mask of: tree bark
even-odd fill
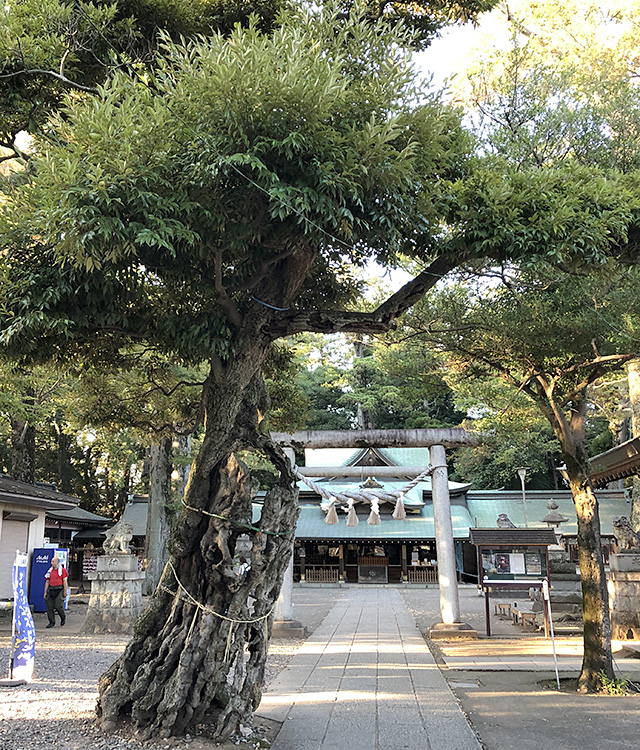
[[[72,484],[71,479],[73,475],[73,469],[70,456],[71,436],[66,434],[61,424],[56,422],[55,427],[58,446],[58,466],[59,488],[61,492],[69,494],[72,492]]]
[[[268,645],[268,628],[292,551],[298,509],[296,477],[281,447],[258,428],[268,406],[260,370],[271,342],[296,330],[352,330],[368,332],[389,329],[393,319],[456,264],[449,259],[435,260],[428,269],[383,304],[373,315],[309,311],[287,312],[309,272],[316,251],[303,245],[286,255],[243,311],[236,310],[232,298],[225,295],[232,334],[227,358],[212,357],[210,374],[203,391],[204,436],[185,489],[184,508],[175,522],[169,546],[170,558],[148,607],[136,622],[133,639],[120,659],[101,677],[97,710],[100,723],[110,729],[128,717],[144,738],[184,734],[205,721],[212,723],[214,741],[225,741],[259,705]],[[248,471],[234,456],[238,448],[258,450],[276,467],[279,477],[275,486],[266,493],[258,520],[252,521],[252,498],[256,491]]]
[[[169,557],[167,545],[170,533],[171,470],[171,439],[163,439],[160,443],[153,444],[150,448],[149,495],[147,523],[145,542],[145,555],[147,562],[144,584],[144,595],[151,595],[155,590],[160,580],[161,575]]]
[[[134,637],[121,658],[101,677],[98,715],[103,727],[112,728],[124,718],[129,718],[145,738],[183,734],[202,722],[211,722],[215,741],[224,741],[256,709],[260,701],[268,641],[267,629],[291,552],[298,510],[296,481],[283,451],[258,429],[260,415],[264,412],[262,379],[259,374],[264,354],[259,346],[223,369],[214,367],[204,393],[205,429],[202,446],[194,463],[185,492],[184,507],[173,528],[169,561],[149,606],[136,623]],[[266,494],[258,522],[252,523],[252,498],[256,489],[246,468],[234,457],[234,449],[243,446],[263,451],[279,471],[279,483]],[[239,537],[251,542],[249,569],[236,549]]]
[[[591,484],[585,439],[586,417],[586,396],[582,391],[570,403],[570,419],[566,419],[562,411],[548,394],[542,407],[560,442],[562,454],[576,510],[578,531],[577,539],[583,602],[584,645],[582,666],[577,689],[582,692],[597,692],[601,687],[601,674],[612,680],[614,675],[611,646],[611,630],[607,584],[602,551],[598,502]]]
[[[12,456],[11,467],[12,477],[16,480],[32,484],[35,482],[35,427],[27,421],[17,418],[11,418],[11,434]]]
[[[627,372],[629,399],[631,414],[631,433],[634,438],[640,436],[640,359],[635,359],[627,363]],[[640,480],[637,476],[633,478],[632,487],[632,496],[630,514],[630,521],[632,528],[636,531],[640,531]]]

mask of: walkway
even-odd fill
[[[480,746],[454,696],[441,673],[397,590],[377,588],[346,589],[333,609],[264,695],[257,714],[284,723],[271,750],[480,750]]]

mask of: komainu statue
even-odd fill
[[[103,548],[106,553],[112,553],[130,554],[130,543],[133,537],[133,525],[128,522],[124,522],[121,520],[110,529],[106,531],[106,538],[103,544]]]
[[[640,553],[640,535],[633,530],[626,516],[614,518],[612,523],[618,544],[618,552],[623,553],[627,552]]]

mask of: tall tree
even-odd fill
[[[91,103],[70,102],[58,127],[58,140],[36,162],[35,176],[20,198],[33,201],[34,224],[16,220],[5,237],[9,263],[2,329],[7,350],[23,358],[80,356],[90,348],[106,359],[138,341],[188,361],[208,360],[210,368],[202,399],[205,433],[186,488],[183,510],[171,539],[169,567],[125,654],[102,679],[99,711],[106,726],[128,713],[146,735],[185,732],[209,713],[217,722],[217,735],[224,738],[258,702],[266,648],[264,621],[270,615],[288,559],[297,510],[295,481],[285,456],[259,428],[267,407],[261,369],[272,340],[303,330],[383,330],[408,302],[452,266],[453,260],[435,258],[424,275],[374,313],[347,313],[340,309],[356,290],[349,268],[373,255],[388,262],[413,238],[429,236],[447,176],[455,176],[462,164],[466,140],[456,115],[419,94],[403,48],[408,38],[352,17],[337,30],[334,16],[291,16],[271,37],[253,27],[183,46],[165,41],[165,55],[155,62],[160,73],[150,87],[119,73]],[[263,452],[278,468],[279,482],[266,495],[259,524],[251,525],[252,482],[232,452],[242,446]],[[249,532],[252,540],[251,570],[245,577],[232,565],[237,536]],[[428,263],[433,254],[421,239],[413,251]]]
[[[106,727],[128,715],[144,736],[185,733],[207,715],[215,722],[216,738],[226,737],[259,703],[267,643],[265,632],[291,552],[297,509],[296,484],[288,460],[261,427],[268,405],[261,370],[272,342],[301,331],[384,333],[396,318],[468,253],[488,253],[483,215],[469,216],[479,203],[502,217],[505,205],[496,191],[487,205],[477,182],[453,185],[465,172],[468,143],[458,115],[422,93],[404,51],[412,40],[404,31],[352,15],[338,23],[334,13],[312,9],[287,15],[271,36],[251,27],[179,44],[165,39],[150,83],[118,72],[91,102],[71,100],[54,127],[56,139],[39,146],[31,182],[14,195],[5,220],[0,339],[7,353],[24,361],[89,355],[108,361],[134,345],[152,348],[184,362],[207,361],[209,368],[202,394],[203,435],[169,547],[171,555],[160,585],[123,655],[101,679],[98,714]],[[587,226],[590,258],[625,252],[632,216],[623,187],[585,172],[575,172],[569,197],[564,176],[537,178],[532,185],[510,184],[521,195],[516,209],[527,215],[519,242],[499,231],[492,248],[497,254],[530,253],[534,236],[530,209],[542,194],[550,207],[534,240],[553,224],[554,200],[575,210],[550,236],[548,250],[565,261],[584,254]],[[426,269],[372,312],[344,310],[359,292],[354,270],[373,258],[391,266],[402,251],[415,257]],[[234,453],[241,446],[262,453],[275,466],[279,480],[265,495],[259,521],[252,522],[253,483]],[[240,535],[251,537],[251,570],[240,573],[233,557]],[[460,222],[452,234],[441,229],[444,215]],[[463,196],[477,189],[475,202]]]
[[[559,443],[577,513],[579,559],[583,593],[584,655],[578,687],[585,692],[599,689],[602,674],[613,677],[608,599],[601,544],[598,505],[590,482],[587,447],[588,387],[608,373],[618,370],[636,355],[638,312],[633,291],[640,280],[637,268],[626,269],[615,265],[584,275],[563,274],[540,263],[519,269],[502,269],[501,284],[481,282],[473,293],[470,287],[452,287],[442,292],[420,316],[430,320],[440,315],[442,333],[430,340],[449,354],[452,366],[469,377],[500,377],[515,393],[527,394],[548,421]]]

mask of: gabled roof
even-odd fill
[[[615,480],[640,474],[640,437],[636,437],[594,457],[589,460],[591,482],[596,487],[603,487]]]
[[[92,526],[111,523],[112,519],[88,511],[79,507],[67,510],[55,510],[47,511],[46,518],[58,521],[72,522],[88,526]]]
[[[376,465],[393,466],[422,465],[426,467],[430,464],[429,448],[325,448],[321,449],[305,449],[305,466],[331,466]]]
[[[42,485],[25,483],[0,474],[0,502],[25,505],[55,510],[61,510],[75,508],[79,502],[78,498],[58,492],[54,489]]]
[[[148,495],[134,495],[125,507],[121,520],[132,524],[134,536],[146,536],[148,509]]]
[[[317,484],[330,490],[340,491],[357,489],[369,476],[373,476],[384,490],[399,490],[406,486],[409,480],[403,477],[402,466],[422,466],[426,469],[430,463],[428,448],[380,448],[346,449],[305,449],[305,466],[311,469],[315,466],[336,466],[336,474],[334,478],[314,479]],[[429,499],[431,492],[431,478],[427,477],[405,495],[407,505],[420,506],[424,504],[423,494]],[[399,466],[398,478],[377,476],[370,468],[377,466]],[[339,468],[346,466],[362,466],[361,476],[356,478],[340,476]],[[449,481],[449,490],[452,497],[466,492],[472,485]],[[314,492],[301,480],[298,484],[302,495]],[[311,470],[307,476],[314,478]]]

